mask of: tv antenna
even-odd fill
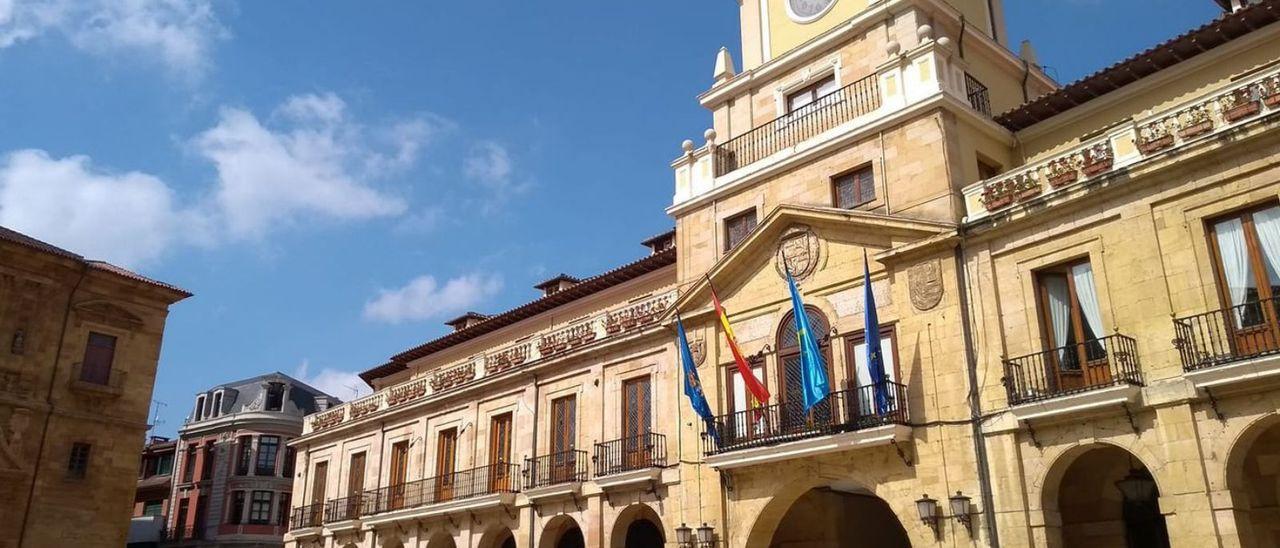
[[[152,398],[153,409],[152,418],[148,427],[148,431],[153,430],[158,425],[164,422],[160,417],[160,409],[163,407],[167,407],[167,403]]]

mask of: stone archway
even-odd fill
[[[429,537],[426,548],[456,548],[456,545],[453,536],[443,531],[439,531]]]
[[[1280,415],[1269,415],[1251,425],[1236,439],[1229,452],[1226,462],[1226,483],[1231,495],[1236,527],[1242,546],[1280,546]]]
[[[1159,512],[1159,486],[1146,464],[1132,453],[1118,446],[1098,443],[1075,447],[1063,453],[1050,468],[1043,485],[1042,504],[1046,526],[1045,539],[1049,547],[1088,546],[1142,548],[1168,548],[1169,541],[1165,517]]]
[[[629,506],[619,513],[612,528],[610,544],[610,548],[644,548],[664,545],[665,537],[661,520],[656,511],[644,503],[638,503]]]
[[[793,546],[819,546],[911,548],[910,538],[901,521],[887,502],[866,489],[848,488],[816,487],[803,492],[797,496],[790,496],[772,501],[760,517],[749,535],[746,546],[754,548]]]
[[[481,538],[478,548],[517,548],[517,543],[514,534],[507,526],[497,525],[486,530]]]
[[[561,514],[550,519],[543,528],[537,548],[585,548],[585,540],[582,530],[574,519],[570,516]]]

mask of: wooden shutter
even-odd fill
[[[106,386],[109,382],[110,372],[113,364],[116,341],[116,337],[90,331],[82,364],[80,380]]]
[[[490,485],[488,489],[492,492],[509,490],[509,469],[507,465],[510,461],[513,416],[510,412],[492,417],[490,429],[489,458],[490,467],[489,471]]]
[[[391,457],[389,485],[400,485],[405,483],[407,478],[408,445],[408,441],[401,441],[393,444]]]
[[[552,438],[551,453],[559,453],[573,449],[575,444],[576,398],[571,395],[553,400],[552,405],[553,420],[552,425]]]
[[[623,437],[629,439],[641,437],[650,431],[651,423],[651,389],[650,380],[648,376],[625,381],[623,387]]]
[[[348,496],[355,496],[363,491],[365,473],[366,471],[366,452],[351,454],[348,477]]]
[[[327,471],[328,461],[317,463],[314,468],[314,473],[312,495],[312,504],[317,504],[325,501],[326,491]]]
[[[437,488],[436,501],[442,501],[450,500],[453,494],[454,476],[457,446],[457,428],[450,428],[439,432],[437,446],[436,466]]]

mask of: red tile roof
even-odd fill
[[[1258,29],[1280,20],[1280,0],[1261,0],[1237,11],[1224,14],[1217,19],[1035,99],[996,117],[996,121],[1012,131],[1019,131],[1128,85],[1248,34]]]
[[[359,376],[371,386],[373,380],[405,370],[409,361],[421,358],[518,322],[626,282],[675,263],[676,259],[675,247],[666,250],[586,279],[571,287],[535,300],[502,313],[494,315],[470,327],[449,333],[394,356],[387,363],[362,372]]]
[[[192,293],[173,285],[151,279],[121,267],[106,262],[94,260],[86,260],[83,256],[42,241],[0,225],[0,239],[41,252],[69,259],[85,265],[91,269],[107,272],[122,277],[175,292],[180,295],[180,299],[190,297]]]

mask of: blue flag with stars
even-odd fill
[[[684,391],[690,401],[692,408],[706,423],[708,432],[712,437],[718,448],[720,444],[720,438],[715,426],[713,413],[709,405],[702,387],[683,323],[677,315],[678,349],[681,355],[684,377]]]
[[[824,360],[814,333],[810,330],[809,319],[795,282],[788,267],[786,273],[791,297],[800,352],[800,366],[804,413],[809,413],[810,409],[826,398],[829,393],[829,383]],[[783,262],[786,267],[785,256]]]
[[[864,249],[864,274],[865,332],[866,360],[869,376],[873,384],[873,389],[877,413],[883,415],[889,412],[892,403],[883,360],[881,341],[878,325],[878,317],[875,300],[869,275],[869,267]]]

